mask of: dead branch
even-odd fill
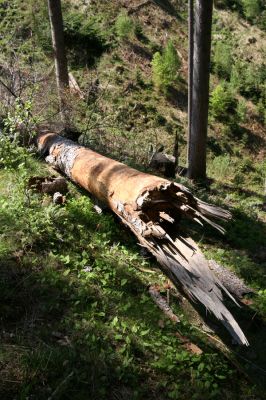
[[[81,90],[73,74],[71,73],[68,74],[69,78],[69,84],[70,92],[72,92],[74,94],[78,95],[80,99],[84,100],[85,99],[85,95]]]
[[[181,321],[180,320],[170,307],[165,299],[160,295],[160,291],[154,286],[150,286],[149,289],[149,293],[151,297],[155,303],[163,312],[169,319],[176,323],[178,323]]]

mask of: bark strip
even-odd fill
[[[105,204],[128,226],[138,239],[158,260],[162,270],[172,281],[176,285],[181,285],[183,290],[192,300],[199,301],[223,323],[238,343],[248,345],[248,341],[239,326],[223,303],[222,290],[235,301],[231,295],[210,269],[207,261],[202,254],[196,244],[180,226],[180,220],[189,219],[202,225],[205,221],[222,232],[225,231],[211,218],[226,220],[231,219],[231,213],[220,208],[206,203],[193,196],[185,186],[159,177],[140,172],[121,163],[101,155],[89,149],[78,145],[53,133],[43,132],[37,139],[39,151],[45,156],[47,161],[51,163],[76,183],[88,191]]]

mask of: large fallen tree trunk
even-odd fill
[[[209,268],[208,263],[194,242],[181,227],[180,223],[181,219],[189,219],[201,224],[205,221],[222,232],[225,230],[209,218],[227,220],[231,218],[231,213],[220,208],[206,203],[193,196],[187,188],[180,184],[155,176],[140,172],[121,163],[103,156],[89,149],[78,145],[53,133],[43,132],[37,138],[38,148],[48,161],[72,180],[109,206],[112,211],[128,226],[138,239],[158,260],[164,273],[177,285],[181,285],[184,292],[193,300],[197,300],[201,303],[221,321],[238,343],[248,345],[248,341],[239,326],[223,303],[222,290],[234,300],[227,290]]]

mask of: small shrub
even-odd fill
[[[255,102],[259,102],[259,99],[264,96],[266,75],[266,71],[265,64],[258,65],[254,65],[239,61],[232,67],[231,77],[230,81],[233,87],[239,91],[239,93],[246,97],[251,99]]]
[[[145,36],[142,25],[138,22],[137,22],[134,27],[134,33],[136,37],[139,41],[143,41],[142,42],[147,44],[149,41],[147,37]]]
[[[245,122],[246,118],[247,112],[246,102],[243,100],[239,100],[238,102],[236,111],[239,122]]]
[[[138,67],[135,72],[135,80],[138,86],[139,85],[141,87],[143,87],[145,85],[144,82],[142,74],[140,69]]]
[[[232,67],[231,71],[230,82],[233,87],[240,92],[243,84],[244,65],[244,63],[240,61],[237,61]]]
[[[3,129],[0,133],[0,168],[10,169],[19,167],[26,163],[29,153],[25,146],[31,145],[33,139],[36,134],[35,127],[38,122],[38,119],[32,116],[32,105],[31,101],[25,101],[25,104],[18,97],[14,104],[12,111],[8,112],[7,116],[3,121]]]
[[[210,113],[212,117],[218,120],[223,121],[228,121],[231,115],[235,113],[237,105],[237,102],[235,98],[234,93],[232,89],[226,82],[222,82],[222,83],[217,85],[211,94],[210,101]]]
[[[124,13],[123,13],[118,16],[118,17],[115,24],[115,27],[117,35],[120,39],[124,40],[128,39],[132,37],[134,33],[134,23],[132,19],[127,15]]]
[[[27,158],[29,154],[25,148],[19,146],[18,142],[16,141],[11,141],[9,136],[2,132],[1,134],[0,132],[0,168],[9,169],[16,169],[16,170],[24,165]]]
[[[245,16],[248,20],[252,20],[256,19],[259,15],[261,10],[261,7],[260,0],[242,0],[242,4],[243,10]]]
[[[224,42],[219,42],[215,45],[213,58],[214,68],[214,72],[219,76],[226,79],[230,78],[233,62],[232,50],[232,46],[228,43]]]
[[[237,11],[241,10],[241,0],[215,0],[214,3],[217,8],[226,9],[239,10]]]
[[[166,46],[162,53],[156,52],[153,57],[152,64],[153,79],[155,86],[164,91],[166,91],[172,85],[178,81],[178,71],[181,65],[181,63],[173,43],[172,41],[169,41]]]
[[[65,14],[64,19],[64,34],[66,47],[68,51],[68,59],[71,65],[75,66],[84,66],[93,65],[106,49],[108,46],[109,33],[108,29],[103,29],[98,17],[92,17],[88,20],[84,14],[76,11],[72,11]]]
[[[261,99],[258,104],[257,107],[257,111],[261,120],[262,123],[266,124],[266,102]]]
[[[234,172],[230,156],[228,155],[221,155],[216,157],[208,162],[208,176],[210,176],[218,180],[222,180],[226,178],[226,179],[230,179],[230,177],[232,177]]]

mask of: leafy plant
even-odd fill
[[[231,114],[235,113],[237,105],[237,101],[236,101],[232,87],[225,82],[220,82],[222,83],[218,84],[212,92],[210,98],[210,113],[212,117],[218,120],[225,121],[229,120]]]
[[[242,0],[242,4],[243,10],[245,17],[249,20],[253,20],[259,16],[261,9],[261,5],[260,0]]]
[[[3,121],[4,128],[0,134],[0,167],[9,168],[16,168],[25,164],[29,155],[29,152],[25,146],[29,146],[36,133],[35,126],[38,121],[38,118],[32,116],[32,102],[30,101],[22,102],[20,98],[17,98],[14,104],[13,110],[8,112],[7,116]]]
[[[166,91],[172,85],[178,81],[179,76],[178,72],[181,65],[181,62],[174,45],[172,41],[168,41],[166,46],[162,53],[156,52],[153,57],[152,64],[153,79],[155,86],[164,91]]]
[[[231,71],[233,63],[232,47],[230,43],[228,42],[218,41],[215,46],[214,49],[213,61],[214,65],[214,72],[220,77],[228,79],[230,78]]]
[[[122,13],[117,17],[115,25],[116,32],[119,38],[123,40],[129,39],[133,36],[134,32],[134,23],[132,19],[126,14],[124,13]]]
[[[211,160],[209,160],[208,165],[208,175],[218,180],[221,180],[226,176],[229,180],[231,175],[232,177],[234,172],[232,164],[232,161],[229,155],[220,155]]]
[[[70,11],[65,13],[64,22],[64,27],[65,41],[68,52],[70,63],[76,66],[93,65],[97,59],[105,51],[108,46],[108,38],[110,33],[108,29],[103,29],[101,25],[99,16],[87,18],[84,14],[76,11]]]
[[[250,98],[254,101],[257,102],[264,97],[265,89],[266,71],[265,64],[257,65],[253,65],[242,61],[238,61],[232,68],[230,81],[233,87],[237,89],[243,96]]]
[[[2,132],[1,134],[0,132],[0,168],[8,168],[8,169],[12,168],[16,169],[20,166],[24,165],[26,158],[27,160],[28,153],[26,149],[22,147],[19,146],[17,141],[11,141],[9,136]]]
[[[241,122],[245,122],[247,113],[247,109],[246,102],[242,99],[238,101],[237,105],[236,114],[237,112],[237,117],[240,123]]]

